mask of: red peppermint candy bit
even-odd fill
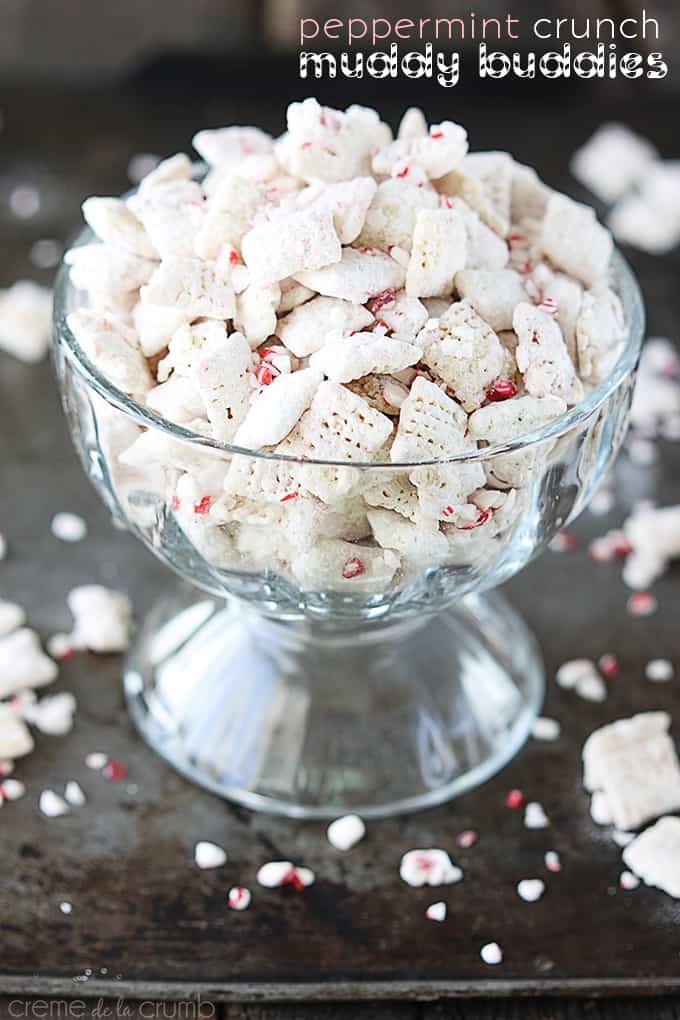
[[[361,575],[365,572],[365,564],[357,557],[352,557],[345,562],[342,568],[342,577],[345,579],[352,579]]]
[[[476,844],[478,840],[478,833],[474,830],[465,830],[456,837],[456,842],[458,846],[464,849],[470,848]]]
[[[368,310],[375,316],[384,309],[392,306],[396,300],[396,291],[392,288],[387,288],[370,298],[367,303]]]
[[[605,678],[612,679],[618,676],[620,671],[620,664],[618,659],[613,653],[606,653],[600,657],[598,664],[600,671]]]
[[[443,138],[443,132],[441,131],[432,131],[431,129],[430,133],[430,137],[433,139],[437,140]]]
[[[409,173],[409,166],[405,166],[400,170],[396,171],[395,176],[401,179],[406,178]]]
[[[170,506],[172,511],[177,511],[180,507],[181,503],[179,497],[175,494],[171,497]]]
[[[261,360],[266,361],[272,358],[277,352],[272,348],[267,347],[260,349],[257,353]]]
[[[546,313],[552,316],[557,315],[558,311],[558,307],[556,301],[551,297],[549,296],[544,298],[539,308]]]
[[[229,263],[232,265],[238,264],[240,261],[240,257],[237,251],[232,248],[229,255]]]
[[[258,384],[262,386],[269,386],[273,380],[273,374],[271,368],[266,363],[262,362],[258,367],[256,373],[255,373]]]
[[[487,390],[486,395],[487,400],[494,402],[504,401],[515,396],[517,391],[514,383],[508,379],[500,379],[491,387]]]
[[[201,515],[205,515],[209,513],[211,504],[211,496],[203,496],[200,501],[194,502],[193,509],[194,514]]]
[[[439,202],[441,207],[445,208],[450,209],[454,208],[454,204],[452,198],[446,195],[440,195]]]
[[[652,614],[658,609],[658,603],[655,597],[649,592],[636,592],[628,598],[627,609],[630,614],[636,616],[647,616]]]
[[[297,869],[293,865],[283,877],[281,884],[284,885],[292,885],[297,892],[303,891],[305,889],[305,885],[298,873]]]
[[[466,531],[474,530],[487,522],[490,518],[493,512],[493,507],[480,511],[476,520],[468,524],[460,525],[454,525],[457,530]]]
[[[566,531],[558,531],[549,544],[552,551],[557,552],[564,552],[574,550],[578,545],[578,541],[574,535]]]
[[[377,319],[373,326],[373,330],[381,329],[388,333],[392,331],[390,325],[383,320]]]
[[[286,503],[298,497],[298,492],[290,492],[281,497],[279,501],[282,503]]]
[[[614,538],[612,542],[612,548],[614,556],[621,559],[625,559],[632,551],[632,547],[623,534],[622,533]]]
[[[453,506],[449,505],[443,509],[442,514],[445,518],[451,516],[455,513],[455,509]]]
[[[519,809],[524,803],[525,798],[523,793],[520,789],[514,788],[508,792],[505,798],[505,802],[506,806],[512,809]]]
[[[110,759],[108,763],[105,766],[102,773],[108,781],[120,781],[126,778],[128,774],[127,768],[117,759]]]
[[[312,141],[303,141],[300,146],[301,150],[306,150],[312,147]]]

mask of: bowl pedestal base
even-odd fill
[[[133,720],[150,746],[186,777],[219,795],[254,809],[293,817],[330,819],[351,811],[370,819],[437,805],[482,783],[513,757],[525,741],[542,703],[544,680],[540,653],[522,620],[499,594],[469,596],[439,614],[386,622],[328,624],[271,620],[233,598],[225,604],[194,593],[167,594],[149,615],[125,664],[125,690]]]

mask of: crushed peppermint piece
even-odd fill
[[[534,722],[532,728],[532,735],[534,739],[550,742],[558,739],[561,732],[561,727],[559,722],[553,718],[545,717],[537,717]]]
[[[652,615],[658,610],[658,601],[650,592],[637,591],[630,596],[627,602],[627,610],[630,615],[644,617]]]
[[[342,571],[342,577],[345,579],[352,579],[362,575],[365,571],[365,566],[361,559],[357,557],[352,557],[343,564]]]
[[[446,852],[440,849],[433,848],[421,850],[417,849],[406,852],[402,857],[400,867],[400,877],[409,885],[415,887],[426,885],[434,886],[457,883],[463,879],[463,871],[454,863]]]
[[[68,804],[63,798],[50,789],[46,789],[40,794],[39,803],[39,809],[46,817],[55,818],[66,814],[69,810]]]
[[[645,675],[647,679],[653,682],[658,683],[668,682],[674,678],[674,668],[672,663],[666,659],[653,659],[648,662],[645,668]]]
[[[228,897],[228,904],[229,908],[235,911],[244,911],[249,907],[252,898],[250,890],[242,886],[234,886],[229,890]]]
[[[640,879],[630,871],[624,869],[619,876],[619,884],[621,888],[628,891],[636,889],[640,884]]]
[[[365,835],[366,827],[362,819],[354,813],[341,817],[330,823],[327,829],[327,838],[331,845],[340,851],[347,851],[354,847]]]
[[[519,897],[526,902],[536,902],[542,897],[545,890],[545,883],[540,879],[536,878],[534,879],[524,879],[518,882],[516,889]]]
[[[68,901],[61,901],[59,904],[59,910],[64,914],[69,916],[72,912],[73,908],[72,904]]]
[[[437,922],[442,922],[446,920],[447,914],[447,907],[444,901],[438,901],[428,906],[425,912],[425,917],[429,920]]]
[[[524,816],[524,826],[528,829],[542,829],[549,826],[549,820],[542,806],[539,802],[529,802],[526,806]]]
[[[265,864],[258,870],[256,878],[259,884],[266,888],[275,888],[292,884],[296,891],[301,891],[315,882],[315,875],[310,869],[298,866],[289,861],[273,861]]]
[[[620,664],[618,658],[613,653],[604,653],[597,662],[602,675],[608,679],[616,678],[620,672]]]
[[[544,859],[545,867],[549,872],[556,873],[560,872],[562,867],[560,856],[555,850],[550,850],[545,852]]]
[[[577,695],[590,702],[603,702],[607,696],[607,689],[593,661],[585,658],[567,661],[557,670],[556,681],[561,688],[569,690],[573,689]]]
[[[84,519],[79,515],[69,512],[59,512],[52,519],[51,526],[51,531],[54,536],[63,542],[74,543],[81,541],[87,536],[87,525]]]
[[[456,836],[456,844],[462,849],[469,849],[477,843],[479,837],[477,831],[473,830],[464,830]]]
[[[207,841],[200,841],[195,844],[194,853],[194,859],[197,866],[201,869],[211,869],[221,867],[227,862],[227,855],[224,849],[217,844]]]
[[[86,802],[86,797],[81,787],[77,781],[71,780],[66,783],[64,796],[66,801],[73,806],[83,806]]]
[[[85,758],[85,765],[89,768],[96,771],[101,771],[106,765],[108,761],[108,756],[102,752],[89,752]]]
[[[549,544],[550,551],[561,553],[574,550],[578,545],[578,540],[571,533],[564,531],[558,531]]]
[[[503,952],[499,944],[495,942],[484,944],[480,951],[480,956],[483,962],[488,965],[493,966],[500,964],[503,960]]]
[[[46,650],[51,657],[58,661],[64,661],[73,657],[75,653],[70,635],[58,633],[51,636],[46,642]]]
[[[523,792],[517,788],[511,790],[506,794],[505,801],[506,806],[512,809],[517,809],[523,806],[525,798]]]
[[[114,782],[124,780],[127,776],[128,772],[127,767],[116,758],[110,760],[103,766],[102,773],[107,781]]]

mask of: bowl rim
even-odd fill
[[[263,450],[254,450],[222,442],[173,422],[134,400],[106,379],[85,354],[68,325],[67,316],[76,307],[68,309],[69,298],[78,293],[70,281],[69,266],[62,260],[54,286],[53,315],[53,343],[65,351],[69,361],[84,380],[102,399],[140,426],[162,432],[174,440],[217,453],[234,454],[264,461],[361,469],[390,470],[413,469],[419,467],[479,463],[558,439],[590,418],[634,371],[638,363],[645,327],[645,311],[640,287],[630,265],[616,247],[610,263],[610,281],[622,301],[627,330],[622,351],[610,374],[582,400],[553,420],[510,441],[456,454],[446,458],[411,461],[362,461],[309,458]],[[88,228],[83,230],[72,247],[78,247],[95,238],[92,231]]]

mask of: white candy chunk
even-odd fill
[[[272,219],[257,223],[242,239],[242,252],[244,261],[250,273],[252,283],[268,285],[291,276],[305,283],[300,274],[306,271],[316,271],[340,261],[342,251],[330,211],[311,208],[286,214],[278,213]]]
[[[257,212],[263,201],[261,190],[252,182],[236,175],[221,178],[219,184],[211,195],[200,227],[194,239],[194,253],[203,259],[217,259],[223,249],[228,246],[240,252],[242,238],[250,228]]]
[[[301,285],[291,278],[287,278],[280,281],[281,297],[277,312],[279,316],[283,316],[312,299],[315,295],[314,291]]]
[[[558,323],[547,313],[525,301],[516,306],[513,317],[513,326],[518,339],[516,354],[517,365],[524,378],[525,385],[529,394],[536,397],[557,396],[572,404],[578,401],[584,392],[570,357]]]
[[[126,596],[121,593],[95,584],[76,587],[67,595],[67,603],[74,618],[74,625],[71,637],[73,647],[97,653],[108,653],[124,651],[129,647],[132,618],[132,611],[130,603]]]
[[[502,374],[506,366],[506,354],[498,337],[488,324],[480,317],[468,301],[455,302],[440,319],[433,322],[431,327],[427,322],[416,341],[424,350],[423,361],[455,393],[456,398],[467,411],[473,411],[485,401],[487,390]]]
[[[38,636],[33,630],[22,628],[0,638],[0,699],[15,692],[28,688],[42,687],[54,681],[58,672],[56,664],[43,653]]]
[[[657,208],[645,198],[637,194],[630,194],[625,196],[614,206],[608,219],[608,225],[617,240],[651,254],[662,255],[668,253],[680,243],[680,219]]]
[[[602,382],[612,370],[620,354],[626,330],[623,309],[619,298],[610,288],[604,286],[584,292],[580,312],[576,325],[576,336],[579,372],[582,380],[593,383]]]
[[[304,590],[356,592],[388,590],[399,565],[399,557],[382,549],[366,547],[337,539],[323,539],[294,559],[291,564],[292,574]]]
[[[474,412],[469,419],[469,428],[472,435],[479,440],[494,444],[518,438],[541,427],[560,416],[566,411],[567,405],[563,399],[553,396],[538,397],[528,396],[520,396],[504,401],[490,404]]]
[[[154,357],[165,349],[176,330],[187,321],[187,315],[183,310],[172,307],[157,306],[149,303],[138,302],[134,307],[132,314],[134,327],[139,339],[139,344],[143,354],[148,358]]]
[[[538,717],[534,722],[532,729],[532,735],[534,739],[551,742],[559,738],[561,731],[561,724],[556,720],[549,717]]]
[[[195,372],[195,380],[205,404],[205,408],[216,438],[223,442],[230,442],[246,416],[253,391],[252,355],[249,344],[241,334],[233,333],[228,337],[211,337],[203,346],[198,357]]]
[[[288,349],[297,357],[304,358],[318,350],[325,344],[328,333],[338,331],[344,334],[354,331],[362,330],[373,322],[373,315],[366,309],[360,305],[330,297],[319,296],[296,308],[278,322],[275,332]]]
[[[548,201],[552,191],[542,182],[533,168],[513,162],[512,171],[510,219],[512,223],[518,224],[526,220],[540,221],[544,216]]]
[[[186,154],[178,153],[158,163],[150,172],[144,176],[139,185],[139,193],[146,195],[159,186],[164,185],[172,181],[190,181],[192,176],[192,162]]]
[[[195,844],[194,853],[194,859],[197,866],[203,870],[217,868],[223,866],[227,860],[227,855],[224,849],[217,844],[207,841],[200,841]]]
[[[512,270],[503,269],[494,272],[479,270],[464,270],[457,273],[455,279],[455,287],[460,297],[466,299],[484,321],[496,332],[512,329],[514,308],[519,304],[527,301],[527,294],[524,289],[520,275]]]
[[[144,304],[171,306],[183,311],[189,319],[203,317],[230,320],[235,312],[235,300],[233,287],[229,275],[219,268],[217,264],[186,257],[172,257],[164,259],[147,284],[141,290],[141,299]]]
[[[375,481],[363,490],[363,497],[367,505],[371,507],[395,511],[403,517],[415,523],[419,516],[419,510],[418,491],[406,476],[391,475],[387,472],[381,472],[384,476],[381,481]]]
[[[52,308],[52,296],[49,290],[30,281],[23,280],[17,282],[7,289],[0,291],[0,349],[27,363],[34,363],[43,359],[47,354],[51,330]]]
[[[649,712],[607,725],[591,734],[583,747],[584,783],[589,790],[603,790],[615,828],[622,830],[635,829],[646,822],[663,814],[680,809],[680,767],[672,740],[668,733],[671,718],[666,714]]]
[[[64,794],[64,799],[72,806],[78,807],[83,806],[86,802],[86,797],[79,783],[74,780],[66,782]]]
[[[671,681],[675,674],[673,665],[668,659],[653,659],[648,662],[645,668],[645,675],[648,680],[655,683],[661,683]]]
[[[205,406],[195,381],[189,378],[173,375],[171,379],[149,391],[146,400],[147,406],[156,412],[162,417],[178,424],[187,424],[205,415]]]
[[[665,571],[670,561],[680,556],[680,505],[662,508],[643,508],[633,513],[624,524],[624,534],[632,549],[631,560],[634,556],[636,563],[644,568],[645,579],[651,584],[655,580]]]
[[[446,905],[443,901],[439,901],[432,904],[426,909],[425,915],[428,920],[439,922],[445,921],[447,916],[447,909]]]
[[[577,364],[576,341],[576,325],[582,303],[583,290],[580,284],[564,274],[553,271],[543,262],[533,270],[526,284],[529,289],[533,283],[537,289],[537,295],[545,305],[549,305],[556,309],[555,318],[559,325],[572,360]]]
[[[450,121],[445,121],[431,126],[429,133],[400,138],[381,149],[374,155],[372,166],[375,174],[395,176],[395,177],[412,176],[422,173],[426,179],[438,179],[451,172],[461,163],[468,149],[467,133],[464,128]]]
[[[380,183],[369,208],[358,241],[359,245],[378,248],[384,252],[395,246],[407,252],[411,251],[413,236],[417,217],[420,211],[438,209],[439,200],[436,191],[430,186],[419,187],[405,179],[391,178]]]
[[[401,119],[398,130],[397,137],[402,140],[409,140],[423,137],[427,135],[428,131],[427,121],[422,110],[416,107],[410,107],[405,112]]]
[[[91,243],[70,249],[64,256],[64,260],[70,267],[70,277],[74,286],[97,296],[98,301],[102,295],[128,294],[137,290],[149,280],[157,265],[153,260],[142,258],[122,249],[99,243]]]
[[[259,884],[266,888],[275,888],[290,884],[299,889],[312,885],[315,880],[314,872],[307,868],[297,866],[289,861],[273,861],[265,863],[258,871],[256,877]]]
[[[236,167],[246,156],[267,156],[273,152],[274,144],[273,138],[261,129],[254,127],[231,126],[212,130],[201,130],[192,138],[192,144],[203,160],[214,166]]]
[[[372,297],[390,289],[397,291],[403,286],[405,279],[404,269],[394,260],[388,256],[374,249],[366,251],[353,248],[344,248],[339,262],[314,271],[298,272],[293,274],[298,281],[323,295],[342,299],[358,304],[364,304]]]
[[[384,549],[398,553],[410,565],[421,570],[441,565],[447,559],[448,545],[444,535],[437,529],[436,522],[429,521],[425,525],[412,523],[396,512],[382,509],[371,509],[367,514],[376,542]]]
[[[115,198],[90,197],[82,205],[83,216],[99,240],[145,258],[156,259],[158,254],[143,225],[123,200]]]
[[[467,252],[467,236],[463,219],[455,209],[440,208],[421,210],[418,214],[414,230],[412,251],[406,278],[406,293],[412,297],[434,297],[450,295],[453,291],[455,275],[465,267]]]
[[[327,829],[327,837],[330,844],[335,848],[345,852],[353,848],[364,836],[366,832],[366,827],[363,821],[358,815],[350,814],[341,817],[331,822]]]
[[[65,735],[73,728],[73,717],[77,707],[75,697],[69,692],[62,692],[57,694],[45,697],[28,705],[24,715],[25,719],[43,733],[51,735]]]
[[[653,145],[621,123],[606,123],[601,125],[586,143],[575,152],[570,164],[571,173],[605,203],[612,203],[623,196],[625,192],[641,180],[658,155]]]
[[[491,966],[500,964],[503,960],[503,951],[496,941],[483,945],[480,951],[480,956],[483,962]]]
[[[390,128],[381,122],[376,111],[360,106],[353,105],[343,112],[320,106],[316,99],[310,98],[298,103],[292,103],[287,110],[288,132],[279,143],[277,151],[280,162],[291,175],[310,181],[342,181],[369,174],[372,154],[378,146],[388,143],[391,137]]]
[[[0,638],[12,633],[24,625],[26,618],[25,610],[17,604],[7,601],[0,600]]]
[[[537,802],[528,802],[525,808],[524,817],[524,826],[530,830],[547,828],[550,825],[549,820],[541,804]]]
[[[553,194],[549,200],[542,228],[541,240],[542,248],[554,265],[588,286],[592,286],[606,276],[613,248],[611,236],[607,230],[598,223],[594,211],[588,207],[575,202],[563,195]]]
[[[234,445],[248,449],[258,450],[263,447],[275,445],[285,438],[300,418],[304,411],[308,409],[322,380],[322,373],[313,367],[293,373],[282,375],[274,379],[272,383],[264,388],[251,405],[243,421],[233,436]]]
[[[367,212],[376,192],[377,185],[373,177],[360,177],[354,180],[322,186],[308,188],[309,195],[302,191],[298,200],[300,204],[324,212],[330,212],[337,235],[342,245],[349,245],[358,238],[363,228]]]
[[[50,789],[46,789],[40,794],[39,803],[39,808],[42,814],[50,818],[60,817],[68,813],[69,809],[68,805],[63,798]]]
[[[128,207],[142,224],[153,247],[162,259],[173,257],[191,257],[194,253],[195,239],[203,224],[205,213],[203,189],[194,181],[181,179],[163,182],[151,188],[142,188],[127,200]]]
[[[84,519],[79,515],[67,512],[61,512],[54,515],[51,522],[50,529],[53,535],[61,541],[72,543],[81,541],[87,536],[87,525]]]
[[[0,759],[10,761],[23,756],[31,752],[34,746],[34,741],[24,722],[8,704],[0,704]]]
[[[26,794],[26,787],[24,783],[19,780],[11,778],[6,778],[0,785],[0,791],[5,799],[9,801],[15,801],[20,799]]]
[[[281,295],[280,287],[276,284],[264,287],[256,286],[252,284],[236,297],[236,310],[234,318],[234,327],[244,335],[253,349],[275,332],[277,324],[277,318],[276,311],[278,307]]]
[[[545,890],[545,883],[540,879],[524,879],[517,883],[517,894],[524,902],[536,902],[542,897]]]
[[[67,323],[78,343],[88,358],[110,382],[127,394],[139,397],[147,393],[154,383],[145,359],[139,347],[136,335],[128,326],[112,317],[99,315],[85,309],[68,314]]]
[[[419,299],[407,296],[403,291],[395,294],[395,301],[380,309],[379,316],[392,330],[394,338],[414,343],[417,335],[427,320],[429,311]]]
[[[622,855],[625,863],[646,885],[655,887],[675,898],[680,898],[680,819],[676,817],[663,817],[654,825],[638,836],[625,848]]]
[[[463,879],[463,871],[455,865],[447,853],[440,849],[417,849],[406,852],[402,857],[400,865],[400,878],[412,887],[420,887],[425,885],[434,886],[457,883]]]
[[[457,174],[451,175],[457,179],[457,193],[481,218],[495,233],[502,237],[507,235],[510,227],[511,195],[514,167],[514,162],[508,154],[503,152],[483,152],[468,154],[463,161]]]
[[[351,336],[330,337],[322,348],[311,356],[309,365],[336,382],[350,382],[372,373],[386,374],[391,375],[417,363],[421,358],[422,350],[414,345],[378,334],[370,333],[356,333]]]

